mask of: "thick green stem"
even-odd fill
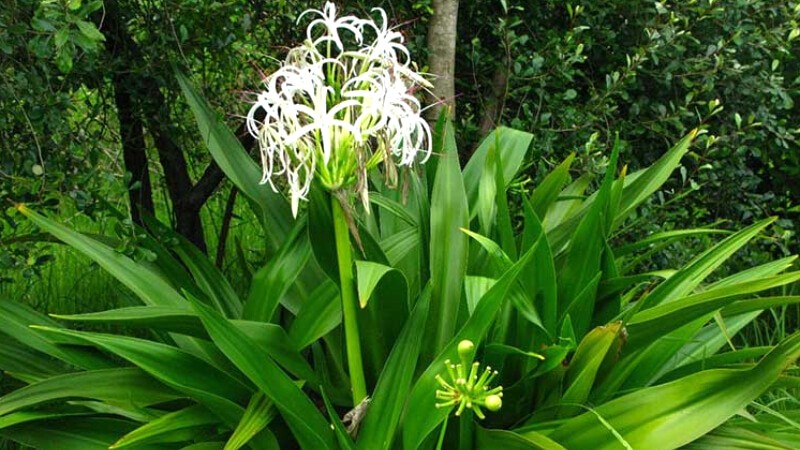
[[[472,450],[474,447],[473,443],[474,441],[474,424],[473,411],[470,409],[466,409],[459,418],[459,450]]]
[[[358,405],[367,395],[366,385],[361,354],[361,347],[357,319],[357,300],[354,293],[353,261],[348,223],[341,204],[336,195],[331,195],[332,208],[340,281],[342,308],[348,366],[351,383],[354,406]]]

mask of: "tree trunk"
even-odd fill
[[[507,58],[503,58],[498,64],[493,75],[490,95],[485,99],[484,109],[479,129],[480,136],[484,137],[497,127],[502,116],[508,85],[508,65]]]
[[[143,227],[142,212],[154,215],[154,206],[152,198],[152,188],[149,173],[149,166],[145,150],[143,126],[140,116],[136,113],[130,93],[126,87],[127,83],[124,76],[116,74],[113,80],[115,100],[120,128],[120,136],[123,153],[123,159],[126,170],[132,175],[127,187],[129,195],[131,216],[132,222]]]
[[[197,247],[205,253],[207,250],[200,213],[201,204],[197,205],[190,204],[187,200],[188,196],[192,189],[192,183],[188,171],[185,158],[181,148],[176,145],[165,130],[160,127],[163,119],[157,119],[152,115],[146,115],[150,118],[148,125],[150,133],[153,137],[164,173],[164,179],[172,205],[172,212],[174,216],[176,231],[185,237]]]
[[[457,32],[457,23],[459,0],[433,0],[434,13],[431,19],[428,30],[428,44],[429,54],[428,63],[430,72],[436,77],[433,81],[432,97],[431,101],[436,105],[429,109],[428,120],[437,120],[443,107],[448,107],[450,116],[455,118],[455,52]]]
[[[215,264],[217,268],[222,269],[224,260],[227,238],[230,230],[230,226],[234,213],[234,209],[238,192],[237,186],[233,186],[229,194],[224,211],[222,223],[219,234],[219,242],[217,248],[217,252],[215,260]]]
[[[135,102],[137,94],[134,88],[134,81],[130,71],[113,71],[112,82],[118,118],[121,143],[125,168],[131,175],[128,187],[132,222],[143,227],[142,213],[154,214],[154,207],[152,197],[152,187],[149,174],[149,167],[146,151],[143,122]],[[114,2],[110,2],[109,13],[103,25],[103,31],[107,38],[107,46],[111,55],[116,58],[125,58],[128,52],[127,44],[121,37],[125,33],[124,24],[119,18]]]

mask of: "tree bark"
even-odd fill
[[[224,260],[227,238],[230,230],[230,226],[233,216],[238,190],[234,185],[229,194],[224,211],[222,223],[219,234],[219,240],[217,248],[217,252],[215,260],[215,264],[217,268],[222,269]]]
[[[433,81],[432,96],[431,100],[435,105],[428,110],[428,120],[436,120],[439,116],[443,107],[448,107],[450,116],[455,118],[455,53],[457,33],[457,23],[459,0],[433,0],[434,13],[429,24],[427,40],[429,53],[428,64],[430,72],[436,77]]]
[[[505,102],[508,84],[508,65],[507,58],[503,58],[498,64],[493,75],[490,95],[485,99],[484,109],[479,129],[480,136],[484,137],[497,127],[502,115]]]
[[[133,88],[134,84],[130,71],[113,71],[112,82],[114,93],[115,104],[117,111],[121,143],[125,168],[131,175],[128,189],[132,222],[143,227],[142,213],[154,214],[154,207],[152,197],[152,187],[149,174],[149,167],[144,136],[144,128],[140,112],[135,104],[136,93]],[[128,53],[127,44],[121,37],[125,32],[123,23],[116,14],[112,4],[111,12],[103,24],[109,50],[112,56],[123,57]]]
[[[127,83],[123,75],[115,74],[113,80],[115,100],[118,116],[123,157],[126,170],[132,175],[127,187],[130,203],[131,219],[136,225],[144,226],[142,213],[154,214],[154,206],[152,198],[152,187],[149,174],[149,166],[145,148],[143,125],[140,116],[136,113],[130,93],[126,87]]]

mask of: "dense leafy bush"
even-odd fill
[[[651,2],[632,7],[629,2],[609,0],[566,4],[552,0],[523,5],[517,2],[470,2],[463,7],[461,53],[472,58],[459,66],[464,95],[459,114],[468,131],[483,122],[494,97],[500,94],[500,114],[495,120],[532,133],[535,139],[531,175],[537,179],[568,152],[577,151],[581,168],[600,171],[617,132],[623,141],[622,154],[633,167],[641,167],[655,160],[658,149],[696,127],[708,130],[681,169],[681,179],[667,184],[662,196],[645,213],[653,215],[651,223],[704,225],[723,219],[745,224],[762,215],[778,214],[783,217],[773,233],[778,244],[798,249],[792,237],[798,217],[798,171],[798,111],[795,100],[800,84],[798,56],[800,5],[796,2],[774,2],[758,0]],[[777,246],[749,256],[758,262],[785,250]],[[682,196],[665,207],[660,205],[676,196]],[[488,9],[497,20],[486,21]]]

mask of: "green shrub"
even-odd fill
[[[458,113],[467,135],[479,125],[491,100],[493,73],[506,73],[508,81],[498,122],[533,133],[535,150],[528,175],[538,180],[546,173],[549,161],[557,161],[573,150],[579,156],[575,166],[587,171],[600,171],[616,134],[622,139],[621,156],[633,167],[644,167],[656,159],[661,148],[698,126],[709,131],[682,163],[681,176],[664,185],[663,193],[640,213],[648,216],[647,223],[674,227],[703,226],[721,220],[730,220],[734,229],[766,215],[779,215],[783,218],[772,228],[772,246],[760,241],[738,258],[738,267],[761,263],[785,251],[798,252],[795,238],[800,192],[794,180],[798,175],[798,93],[800,74],[798,67],[800,6],[797,1],[726,0],[643,3],[633,8],[628,1],[607,0],[591,2],[542,1],[537,3],[478,1],[462,4],[460,53],[470,58],[460,65],[463,94]],[[698,251],[687,243],[677,253]],[[637,239],[654,230],[641,227]]]

